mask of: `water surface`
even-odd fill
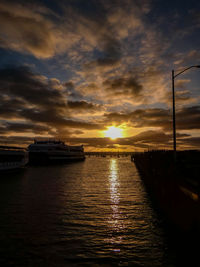
[[[162,227],[159,225],[158,217],[152,207],[136,168],[129,158],[105,158],[91,157],[82,162],[57,166],[30,166],[17,174],[3,175],[0,181],[0,203],[1,207],[0,226],[0,239],[1,243],[0,250],[0,260],[1,266],[11,265],[16,266],[95,266],[101,265],[130,266],[167,266],[170,257],[166,255],[167,247]]]

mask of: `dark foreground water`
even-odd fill
[[[58,166],[48,166],[28,167],[24,170],[16,174],[6,175],[1,175],[0,186],[0,266],[123,266],[175,266],[176,254],[167,242],[166,235],[152,206],[135,166],[128,158],[101,158],[91,157],[82,162]]]

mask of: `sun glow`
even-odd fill
[[[114,126],[110,126],[105,132],[104,130],[105,137],[110,137],[108,138],[114,139],[123,137],[123,130],[120,128],[118,128]]]

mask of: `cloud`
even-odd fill
[[[103,82],[103,86],[105,86],[106,90],[113,93],[115,95],[128,95],[132,96],[137,97],[141,96],[141,93],[143,88],[141,84],[140,85],[136,78],[131,77],[125,78],[127,77],[120,77],[118,78],[117,78],[106,80]]]
[[[104,113],[105,121],[110,121],[110,123],[115,123],[119,125],[123,123],[127,123],[132,126],[137,128],[148,127],[156,127],[164,130],[169,133],[172,129],[172,112],[169,111],[171,110],[154,108],[155,109],[138,109],[132,112],[126,113],[116,113],[118,112],[110,113]],[[176,120],[177,130],[193,130],[200,129],[200,106],[193,106],[191,107],[184,107],[176,111]]]
[[[153,41],[157,40],[156,36],[151,34],[147,35],[145,29],[145,16],[150,10],[150,6],[149,1],[141,1],[141,3],[133,1],[125,0],[123,4],[119,1],[102,1],[89,1],[89,9],[87,3],[81,4],[77,1],[60,2],[56,5],[62,12],[57,13],[48,7],[44,6],[41,2],[30,3],[9,1],[2,1],[0,5],[0,12],[2,12],[2,25],[6,26],[0,28],[0,46],[7,49],[31,54],[39,58],[49,58],[63,53],[65,60],[77,60],[73,55],[75,51],[78,56],[78,62],[81,68],[80,72],[88,82],[93,82],[99,80],[110,88],[116,90],[110,90],[117,97],[123,95],[122,90],[124,90],[124,94],[133,95],[139,99],[141,88],[150,88],[150,84],[143,84],[134,74],[133,78],[123,74],[130,64],[125,64],[126,58],[130,56],[128,53],[132,46],[137,47],[134,43],[136,38],[138,46],[138,35],[142,35],[142,40],[150,41],[148,36],[153,36]],[[146,46],[146,60],[149,60],[148,67],[151,63],[149,57],[153,46],[147,46],[145,41],[142,46]],[[51,80],[51,87],[57,87],[62,89],[62,85],[53,80]],[[75,90],[71,93],[73,98],[77,94],[77,101],[83,96],[78,96],[78,91]],[[116,71],[116,75],[112,75],[112,80],[107,73],[105,81],[105,73]],[[101,85],[97,84],[98,89]],[[144,59],[144,50],[142,53]],[[117,88],[117,81],[119,85]]]
[[[25,101],[27,101],[31,104],[43,107],[47,107],[51,105],[58,108],[62,108],[66,106],[64,99],[60,91],[52,88],[49,88],[51,84],[48,84],[48,80],[44,77],[40,75],[34,74],[29,68],[25,67],[8,67],[6,68],[0,69],[0,91],[5,94],[15,97],[19,97]]]
[[[191,149],[191,147],[194,149],[200,149],[200,137],[189,137],[187,138],[186,138],[182,140],[181,140],[178,142],[184,145],[187,146]]]
[[[89,129],[102,129],[105,128],[101,125],[94,122],[87,122],[80,120],[69,118],[61,115],[63,114],[57,113],[57,114],[52,112],[52,109],[41,110],[31,109],[26,109],[21,112],[21,115],[25,118],[34,122],[46,123],[47,124],[55,127],[61,130],[68,127],[70,128]]]
[[[55,54],[55,48],[56,44],[54,35],[52,31],[53,26],[48,19],[45,19],[45,14],[49,12],[47,8],[37,8],[37,6],[29,5],[24,5],[15,2],[1,1],[0,6],[0,24],[4,26],[0,30],[0,46],[6,49],[10,49],[24,53],[24,52],[32,54],[37,57],[45,58],[50,57]]]
[[[188,90],[176,90],[175,97],[176,106],[178,105],[176,104],[183,105],[181,106],[185,105],[197,103],[199,99],[196,96],[196,98],[192,96],[192,93]],[[164,97],[165,100],[170,106],[172,102],[172,92],[167,92]]]
[[[1,118],[16,118],[14,117],[18,115],[16,114],[18,111],[24,108],[26,104],[25,101],[22,100],[18,98],[12,99],[11,99],[3,94],[2,93],[0,104],[0,114]],[[0,89],[1,93],[3,92]]]
[[[177,114],[176,119],[177,117],[177,129],[180,130],[195,130],[200,129],[200,106],[192,106],[190,107],[185,107],[178,111]]]
[[[185,89],[185,86],[189,83],[190,83],[191,80],[187,79],[179,79],[175,81],[175,84],[176,88]]]
[[[25,147],[29,144],[33,142],[33,137],[22,135],[21,136],[15,135],[0,135],[0,144],[5,144],[16,145],[20,146],[18,145]]]
[[[138,109],[132,112],[127,112],[119,113],[117,112],[104,114],[105,120],[108,121],[119,124],[123,123],[127,123],[132,126],[137,128],[146,127],[154,127],[165,128],[169,127],[170,130],[171,126],[170,115],[169,110],[162,109],[156,108],[152,108],[154,109]]]
[[[53,134],[53,132],[49,126],[45,125],[41,125],[33,123],[26,123],[28,122],[23,123],[9,122],[4,122],[0,128],[0,130],[1,134],[5,134],[8,135],[18,133],[33,133],[38,135],[41,134],[49,134],[47,133]]]
[[[49,131],[49,134],[57,132],[66,132],[66,128],[87,129],[103,129],[104,127],[98,123],[73,118],[70,109],[82,110],[93,110],[98,109],[98,105],[93,104],[83,100],[79,101],[71,101],[67,102],[65,91],[60,89],[60,84],[58,80],[49,80],[45,77],[32,72],[31,70],[26,67],[8,67],[0,70],[0,91],[2,96],[0,106],[0,117],[3,119],[7,119],[11,120],[2,129],[5,133],[9,130],[16,128],[16,131],[23,130],[29,132],[31,128],[35,133],[38,128],[38,132],[45,131]],[[16,120],[25,120],[24,124],[16,123]]]
[[[90,112],[100,109],[100,106],[98,105],[92,104],[94,103],[90,103],[86,101],[81,100],[83,101],[68,101],[68,107],[71,109],[78,110],[87,111],[85,112],[90,111]]]
[[[35,1],[34,3],[21,1],[6,1],[2,0],[0,6],[0,23],[5,26],[0,28],[0,47],[13,50],[18,52],[31,54],[38,58],[49,58],[62,53],[66,53],[74,59],[80,61],[86,53],[90,52],[91,60],[87,60],[85,66],[90,67],[98,66],[102,68],[108,66],[114,66],[119,62],[122,56],[122,45],[121,41],[128,37],[130,32],[134,33],[137,29],[141,29],[142,22],[141,17],[148,12],[147,5],[148,1],[143,1],[142,5],[134,2],[126,0],[122,3],[117,1],[89,1],[89,6],[88,3],[81,4],[77,1],[70,1],[57,3],[57,9],[52,10],[50,7],[45,6],[39,1]],[[79,52],[74,58],[74,52],[78,51]],[[62,12],[56,12],[56,10],[62,10]],[[92,54],[96,55],[92,60]]]
[[[49,8],[36,1],[34,4],[30,2],[30,3],[10,1],[1,1],[0,6],[0,22],[3,26],[0,30],[0,47],[13,50],[18,52],[31,54],[38,58],[50,58],[56,54],[63,53],[70,50],[75,45],[79,43],[79,47],[84,51],[91,50],[96,47],[98,42],[105,56],[99,61],[102,64],[107,64],[107,62],[114,62],[119,56],[118,42],[109,32],[109,30],[106,30],[108,25],[105,13],[99,14],[105,18],[105,22],[102,26],[102,21],[89,14],[80,13],[73,5],[73,3],[68,3],[68,6],[63,6],[63,16],[57,14]]]
[[[120,42],[113,37],[112,38],[110,34],[104,34],[104,35],[100,37],[99,49],[101,50],[102,54],[101,56],[97,57],[97,59],[93,60],[90,62],[85,64],[84,67],[87,70],[91,70],[96,67],[97,69],[98,67],[101,71],[104,68],[108,69],[107,70],[116,66],[118,66],[120,60],[122,55],[121,52],[121,46]]]

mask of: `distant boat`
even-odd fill
[[[6,171],[18,169],[23,167],[27,164],[29,159],[28,156],[28,151],[24,148],[12,146],[0,146],[0,171]]]
[[[63,141],[57,140],[48,140],[42,141],[34,140],[34,143],[29,145],[28,147],[30,163],[54,163],[67,162],[84,160],[85,158],[84,150],[83,145],[79,146],[72,146],[66,145]]]

